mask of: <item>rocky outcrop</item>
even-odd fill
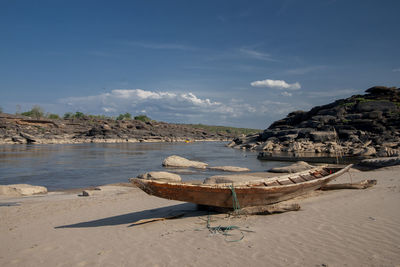
[[[169,181],[172,181],[179,182],[182,180],[181,177],[177,174],[166,172],[159,171],[161,172],[152,171],[154,172],[150,172],[138,175],[137,178],[139,178],[149,180]]]
[[[162,163],[163,166],[166,167],[181,167],[185,168],[190,167],[194,168],[205,169],[208,165],[207,163],[203,163],[203,162],[189,160],[185,158],[178,156],[174,155],[166,158]]]
[[[333,156],[339,155],[365,157],[371,157],[400,156],[400,89],[378,86],[368,89],[364,95],[355,95],[346,99],[341,99],[327,105],[315,107],[309,111],[293,111],[286,118],[276,121],[267,129],[260,133],[241,137],[234,139],[228,146],[236,148],[262,151],[274,153],[285,152],[308,153],[321,153]]]
[[[37,186],[26,184],[12,184],[10,185],[0,185],[0,196],[28,196],[38,194],[43,194],[47,193],[47,188],[42,186]]]
[[[51,120],[52,119],[33,119],[29,117],[0,113],[0,144],[24,144],[28,143],[39,144],[48,144],[52,143],[56,144],[75,143],[110,143],[133,142],[174,142],[197,141],[224,141],[232,139],[235,136],[226,132],[221,132],[215,133],[204,129],[191,127],[186,125],[152,121],[150,122],[143,122],[139,120],[123,120],[101,119],[86,117],[79,119]]]

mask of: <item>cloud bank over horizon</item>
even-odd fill
[[[234,94],[222,95],[218,97],[205,93],[199,95],[191,91],[156,90],[134,89],[115,89],[92,95],[64,97],[53,102],[37,102],[9,103],[6,110],[10,110],[17,105],[17,112],[27,111],[35,105],[39,105],[47,112],[63,115],[68,112],[82,112],[86,114],[103,115],[114,117],[127,112],[135,116],[144,114],[155,120],[171,123],[186,123],[230,126],[239,127],[264,129],[277,120],[281,119],[294,110],[308,110],[315,106],[313,102],[320,104],[326,104],[340,97],[347,97],[361,91],[354,89],[339,89],[328,91],[302,91],[296,90],[288,92],[280,90],[270,90],[264,93],[248,94],[244,98]]]
[[[198,123],[220,125],[228,125],[240,127],[256,127],[263,121],[262,125],[275,116],[283,116],[291,111],[291,104],[278,101],[268,101],[261,99],[258,102],[249,104],[240,99],[231,98],[220,101],[212,100],[208,98],[200,97],[191,92],[154,91],[141,89],[114,89],[114,90],[96,95],[76,97],[68,97],[59,100],[59,104],[64,107],[64,110],[73,110],[91,114],[105,113],[109,116],[114,116],[123,113],[128,112],[134,115],[145,114],[154,119],[170,122],[189,123]],[[254,119],[251,123],[243,124],[243,121],[249,121],[249,119]]]

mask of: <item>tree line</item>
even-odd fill
[[[116,117],[111,117],[103,115],[97,115],[85,114],[78,111],[74,113],[70,112],[65,113],[61,118],[58,114],[52,113],[46,113],[41,106],[36,105],[30,110],[25,112],[19,113],[17,111],[16,115],[21,115],[38,119],[42,118],[55,119],[67,119],[65,120],[72,119],[89,119],[112,120],[139,120],[144,122],[148,122],[153,120],[146,115],[139,115],[132,118],[131,114],[127,112],[123,114],[120,114]],[[0,106],[0,113],[2,113],[2,110]]]

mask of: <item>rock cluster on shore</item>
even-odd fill
[[[308,111],[296,111],[291,113],[285,118],[274,122],[269,128],[258,134],[249,135],[234,139],[228,146],[236,148],[263,151],[274,153],[286,152],[325,153],[333,156],[337,155],[366,157],[375,156],[383,157],[400,156],[400,88],[376,86],[368,89],[364,95],[355,95],[345,99],[341,99],[329,104],[315,107]]]
[[[46,194],[47,192],[47,188],[42,186],[38,186],[26,184],[11,184],[9,185],[0,185],[0,196],[27,196],[39,194]]]
[[[163,122],[145,122],[137,120],[89,119],[91,118],[58,120],[44,119],[34,119],[27,117],[0,113],[0,144],[22,144],[26,143],[47,144],[51,143],[55,144],[74,143],[105,143],[128,142],[162,142],[197,141],[225,141],[233,138],[234,135],[226,133],[216,133],[205,130],[178,124],[171,124]]]
[[[203,162],[190,160],[176,155],[171,155],[163,160],[162,166],[168,168],[172,168],[175,173],[177,168],[192,168],[202,170],[208,170],[230,172],[248,172],[251,170],[243,167],[233,166],[208,166],[208,164]],[[182,180],[182,179],[178,174],[169,172],[161,171],[153,171],[138,175],[137,178],[148,180],[153,180],[178,182]]]

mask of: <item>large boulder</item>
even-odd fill
[[[314,168],[314,166],[310,165],[307,163],[303,161],[299,161],[295,163],[288,166],[282,167],[278,167],[270,169],[268,172],[279,173],[294,173],[308,170]]]
[[[138,175],[137,178],[139,178],[149,180],[153,180],[170,181],[174,181],[179,182],[182,180],[180,176],[177,174],[166,172],[161,172],[163,171],[158,172],[152,171],[154,172],[150,172]]]
[[[37,186],[26,184],[13,184],[9,185],[0,185],[0,195],[7,196],[28,196],[38,194],[43,194],[47,193],[47,188],[42,186]]]
[[[316,142],[320,142],[333,141],[337,138],[337,136],[336,132],[330,131],[315,131],[310,133],[310,138],[311,136],[312,141]]]
[[[33,136],[29,134],[22,132],[20,132],[20,136],[26,139],[27,143],[32,143],[37,142],[36,137]]]
[[[209,167],[210,170],[224,171],[229,172],[246,172],[250,171],[250,169],[242,167],[232,166],[216,166],[212,167]]]
[[[396,165],[400,165],[400,157],[379,157],[381,158],[367,159],[363,160],[358,164],[361,166],[372,168],[378,168],[392,166]]]
[[[189,160],[185,158],[178,156],[174,155],[166,158],[162,163],[163,166],[166,167],[190,167],[203,169],[207,167],[208,165],[207,163],[203,163],[203,162]]]
[[[364,147],[366,148],[362,148],[354,150],[353,153],[354,156],[361,156],[366,157],[371,156],[375,156],[377,152],[375,148],[373,147]]]
[[[395,87],[376,86],[375,86],[366,90],[366,92],[370,94],[383,95],[393,95],[398,93],[398,89]]]

